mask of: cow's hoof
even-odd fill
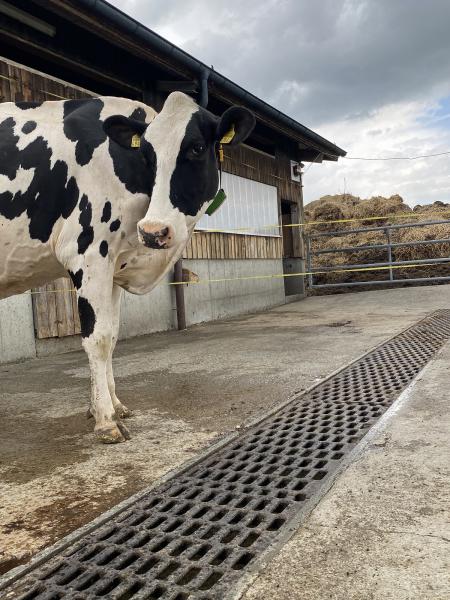
[[[115,407],[115,412],[118,418],[129,418],[133,416],[133,411],[129,409],[128,409],[125,405],[121,404]]]
[[[111,425],[103,427],[95,430],[95,433],[99,441],[106,444],[120,443],[130,439],[130,435],[128,429],[119,421]]]
[[[128,429],[121,421],[117,421],[116,424],[122,434],[125,439],[126,440],[132,439],[130,433]]]

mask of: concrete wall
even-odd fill
[[[247,280],[218,282],[214,283],[188,285],[185,289],[186,317],[188,325],[262,310],[285,303],[284,278],[250,279],[254,276],[282,274],[282,259],[264,260],[250,259],[248,260],[184,260],[183,266],[196,273],[202,279],[230,279],[240,277],[251,277]],[[31,296],[27,293],[0,301],[0,364],[37,356],[42,356],[79,349],[81,345],[80,336],[74,336],[44,340],[34,340],[34,333]],[[119,338],[124,339],[154,332],[172,329],[177,327],[174,286],[169,285],[171,274],[158,287],[145,296],[137,296],[124,292],[122,298],[120,331]]]
[[[283,278],[268,278],[187,285],[185,289],[186,319],[188,325],[253,312],[285,303]],[[151,292],[144,296],[137,296],[124,292],[122,298],[120,331],[119,338],[124,339],[154,332],[172,329],[177,327],[174,287],[169,285],[171,275]],[[225,260],[183,260],[183,267],[189,269],[198,275],[201,280],[274,275],[282,273],[282,261],[278,259],[270,260]]]
[[[189,285],[185,290],[186,316],[188,325],[253,312],[284,303],[285,299],[283,278],[252,279],[237,281],[229,281],[204,284]],[[201,279],[215,279],[274,275],[282,273],[282,259],[264,260],[253,259],[249,260],[183,260],[183,266],[196,273]]]
[[[30,292],[20,295],[16,295],[6,299],[0,300],[0,363],[5,362],[9,362],[34,357],[36,352],[35,341],[32,305]]]
[[[125,339],[158,331],[168,330],[176,327],[175,295],[173,286],[168,285],[173,276],[170,275],[148,294],[141,296],[134,295],[127,292],[122,292],[121,313],[119,339]]]

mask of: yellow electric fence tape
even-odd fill
[[[172,282],[168,285],[185,285],[211,283],[260,279],[266,279],[281,278],[305,276],[334,273],[357,272],[376,271],[380,270],[399,269],[436,266],[436,263],[428,263],[426,264],[394,265],[389,265],[377,267],[367,267],[351,269],[341,269],[320,271],[302,272],[287,274],[278,274],[255,276],[248,276],[233,278],[208,279],[189,282]],[[389,284],[389,279],[385,281]]]
[[[436,263],[419,263],[421,264],[398,265],[390,265],[374,267],[367,267],[318,271],[302,272],[286,274],[277,274],[263,275],[247,276],[232,278],[202,279],[195,281],[170,282],[168,285],[192,285],[238,281],[262,279],[268,279],[294,277],[303,277],[311,275],[315,275],[335,273],[358,272],[378,271],[415,268],[436,266]],[[30,294],[63,293],[70,291],[76,291],[75,288],[70,289],[34,291]],[[389,283],[388,279],[385,283]]]

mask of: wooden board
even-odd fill
[[[221,260],[225,259],[229,260],[248,259],[277,259],[282,258],[282,238],[271,236],[197,231],[193,235],[184,252],[183,258],[190,259],[210,259]]]

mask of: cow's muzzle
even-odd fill
[[[140,241],[148,248],[159,249],[168,249],[173,245],[174,239],[174,231],[171,225],[159,223],[153,224],[144,224],[138,227],[138,233]]]

